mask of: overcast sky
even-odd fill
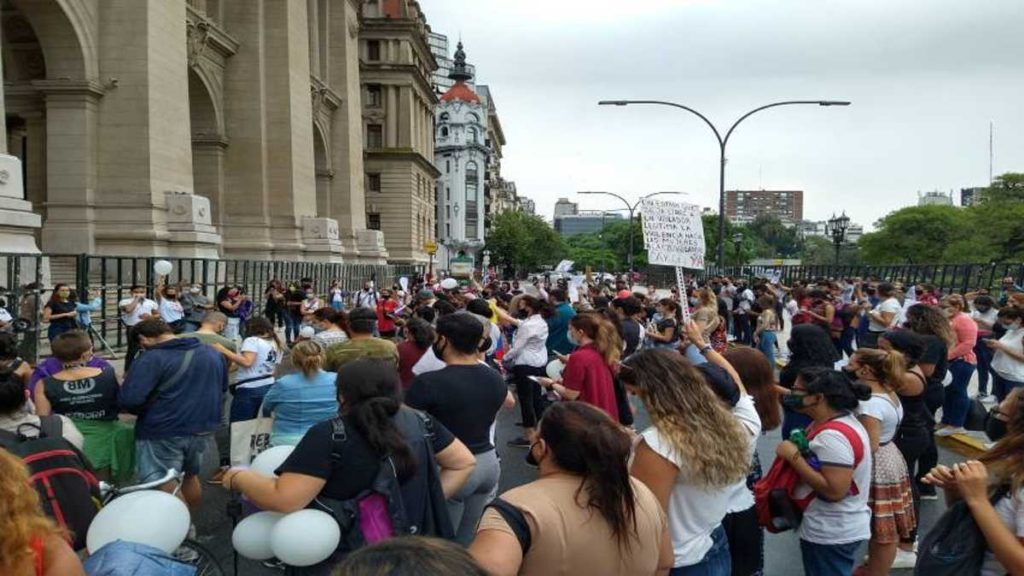
[[[616,208],[615,200],[575,196],[577,190],[609,190],[631,198],[662,190],[686,191],[693,202],[717,208],[718,148],[711,131],[695,116],[667,107],[597,107],[600,99],[674,100],[700,110],[724,131],[744,112],[768,102],[793,99],[836,99],[853,101],[849,108],[783,107],[763,112],[743,122],[729,143],[726,189],[803,189],[805,218],[822,219],[843,209],[857,222],[868,225],[894,209],[916,203],[917,191],[956,189],[987,184],[989,165],[989,122],[995,123],[994,173],[1024,170],[1024,0],[419,0],[433,30],[449,35],[453,46],[460,36],[481,83],[490,85],[507,139],[502,174],[516,182],[520,194],[535,199],[538,213],[550,220],[554,202],[561,196],[580,200],[582,209]]]

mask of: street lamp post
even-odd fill
[[[736,232],[732,237],[734,248],[736,255],[736,261],[739,266],[742,266],[741,255],[742,244],[744,237],[741,232]]]
[[[839,265],[841,247],[844,241],[850,222],[850,218],[846,215],[844,210],[841,216],[837,216],[833,213],[832,217],[826,223],[826,235],[831,237],[835,251],[835,266]]]
[[[625,198],[615,193],[603,191],[579,191],[578,194],[595,195],[605,195],[614,197],[622,201],[626,207],[629,213],[628,219],[629,229],[629,245],[627,257],[629,271],[632,275],[634,271],[634,261],[633,257],[634,251],[634,233],[633,220],[635,211],[645,199],[660,195],[681,195],[686,193],[671,191],[656,192],[642,197],[632,204]]]
[[[604,100],[597,104],[602,105],[624,106],[634,104],[645,104],[669,106],[681,109],[696,115],[711,128],[719,144],[720,149],[719,200],[718,232],[717,239],[717,263],[719,267],[724,267],[725,215],[725,183],[726,149],[729,140],[736,127],[747,118],[756,113],[769,108],[788,105],[849,106],[850,101],[820,100],[782,101],[758,107],[748,112],[735,121],[723,137],[715,125],[705,116],[694,109],[684,105],[672,102],[649,100]]]

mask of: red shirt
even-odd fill
[[[396,330],[395,322],[388,316],[394,313],[398,306],[397,302],[388,298],[387,300],[378,301],[377,307],[378,327],[379,332],[384,333],[390,333]]]
[[[403,389],[407,390],[410,386],[414,377],[412,370],[415,365],[421,358],[425,354],[426,350],[418,347],[412,342],[406,340],[397,345],[399,356],[399,371],[400,379]]]
[[[605,362],[603,357],[593,344],[588,344],[580,347],[571,353],[562,375],[563,385],[568,389],[580,392],[577,401],[585,402],[603,410],[617,422],[619,421],[618,406],[615,395],[612,371]]]

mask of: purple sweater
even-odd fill
[[[33,394],[37,382],[43,379],[59,372],[63,369],[63,365],[61,361],[56,358],[51,356],[40,362],[36,367],[31,376],[28,386],[29,392]],[[87,366],[102,369],[110,367],[110,364],[105,360],[99,357],[94,356],[87,364]]]

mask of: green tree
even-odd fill
[[[1017,203],[1024,202],[1024,173],[1009,172],[998,176],[994,179],[990,186],[983,190],[982,197],[984,202],[995,202],[1000,203],[1009,202],[1013,202]]]
[[[519,211],[506,211],[495,216],[486,240],[485,249],[490,250],[492,262],[518,276],[534,271],[544,265],[553,266],[565,256],[565,245],[560,235],[546,222],[538,216]]]
[[[757,218],[746,227],[752,236],[760,239],[767,248],[767,253],[758,254],[759,256],[769,258],[791,258],[798,255],[801,245],[801,240],[795,228],[791,226],[787,227],[778,217],[770,215],[762,215]]]
[[[979,232],[970,229],[970,216],[968,212],[951,206],[915,206],[896,210],[875,223],[876,231],[862,236],[859,241],[859,250],[866,264],[890,264],[901,263],[920,264],[944,262],[947,248],[969,240],[972,235]],[[978,261],[976,256],[972,261]]]
[[[799,257],[804,265],[831,265],[835,263],[835,247],[830,239],[819,236],[813,236],[802,239]],[[846,243],[841,247],[839,259],[840,265],[855,265],[860,263],[859,245]]]

